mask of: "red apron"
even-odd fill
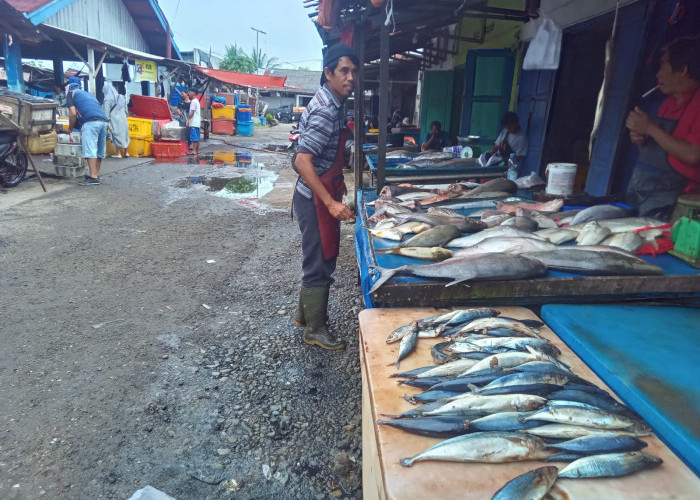
[[[327,208],[321,201],[318,196],[314,196],[314,201],[316,210],[318,227],[321,241],[324,259],[329,259],[336,258],[339,254],[340,232],[340,221],[331,215]],[[340,202],[347,191],[342,170],[345,165],[345,157],[344,152],[348,134],[347,130],[341,128],[340,132],[338,149],[335,160],[331,168],[326,172],[319,176],[322,183],[334,200]]]

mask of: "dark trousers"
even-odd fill
[[[303,288],[320,287],[328,287],[334,282],[332,275],[336,268],[336,258],[324,259],[320,236],[318,228],[315,203],[313,199],[307,199],[295,190],[293,197],[293,211],[297,219],[301,234],[303,259],[302,266],[302,284]]]

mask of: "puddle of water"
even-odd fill
[[[233,166],[241,168],[248,168],[258,166],[253,155],[248,153],[239,153],[232,151],[217,151],[209,153],[202,153],[196,156],[192,155],[183,156],[178,158],[166,158],[156,159],[152,162],[158,164],[162,163],[177,164],[202,165],[225,166]]]
[[[272,172],[263,169],[254,171],[256,175],[246,175],[235,177],[220,177],[199,175],[185,178],[176,183],[175,187],[180,188],[190,188],[196,184],[202,184],[207,186],[207,191],[213,192],[215,196],[238,200],[258,200],[272,190],[278,176]]]

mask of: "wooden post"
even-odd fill
[[[386,24],[382,23],[380,30],[380,52],[379,117],[378,150],[377,177],[376,188],[378,194],[385,185],[387,127],[387,123],[389,103],[389,52],[389,28]]]
[[[96,87],[95,52],[94,48],[88,45],[87,50],[87,59],[89,71],[88,86],[88,90],[91,94],[96,95]]]
[[[363,185],[364,153],[363,155],[364,133],[364,48],[365,44],[362,20],[358,20],[355,24],[354,31],[354,42],[355,48],[359,61],[358,75],[354,93],[354,156],[353,160],[354,182],[354,195],[353,200],[357,201],[357,192],[362,189]]]

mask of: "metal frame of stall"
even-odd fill
[[[390,74],[390,64],[417,64],[420,69],[426,69],[445,60],[458,52],[454,44],[461,41],[483,43],[483,37],[466,37],[451,32],[450,27],[464,17],[526,21],[537,16],[540,0],[526,0],[523,10],[491,7],[484,0],[438,0],[430,2],[423,0],[403,0],[395,12],[393,3],[374,8],[365,0],[338,0],[336,26],[329,28],[316,26],[323,41],[327,46],[337,42],[349,27],[353,30],[353,45],[361,62],[355,94],[362,97],[354,99],[354,114],[356,121],[364,115],[365,72],[370,65],[379,65],[379,96],[386,96],[389,90]],[[353,160],[354,183],[355,193],[363,188],[364,155],[362,146],[364,142],[364,129],[360,126],[355,129],[355,148]],[[386,127],[380,127],[378,141],[378,163],[376,187],[378,193],[386,183],[386,172],[387,132]],[[379,124],[386,124],[389,113],[389,101],[381,99],[379,105]],[[316,0],[303,0],[304,6],[313,10],[308,17],[320,17],[319,11],[321,7]]]

